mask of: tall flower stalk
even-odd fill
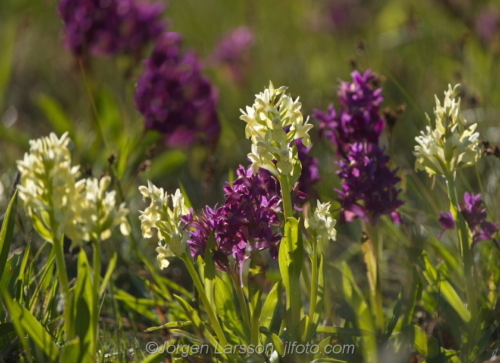
[[[436,95],[436,106],[434,110],[435,118],[435,125],[426,126],[426,131],[422,131],[420,136],[416,137],[417,144],[414,153],[417,159],[415,166],[417,170],[424,170],[430,175],[441,175],[445,178],[450,202],[450,211],[455,223],[455,227],[464,269],[467,302],[471,313],[471,324],[475,323],[478,316],[477,299],[474,288],[475,272],[471,247],[472,242],[469,237],[469,231],[464,217],[460,210],[457,194],[456,183],[456,171],[461,168],[474,165],[480,157],[479,133],[475,132],[477,123],[467,127],[466,121],[460,112],[460,99],[456,97],[458,85],[453,88],[449,85],[442,105]],[[430,119],[427,115],[427,119],[430,125]]]
[[[390,215],[395,222],[401,222],[397,210],[403,203],[398,197],[401,191],[396,185],[401,180],[396,175],[398,169],[390,169],[390,159],[379,144],[380,138],[385,128],[385,121],[381,114],[381,104],[383,100],[382,89],[374,89],[373,82],[376,76],[368,70],[364,73],[352,72],[352,82],[342,82],[338,91],[340,107],[337,112],[331,105],[326,112],[316,110],[313,115],[320,122],[320,135],[326,135],[336,148],[336,155],[342,158],[336,163],[340,168],[337,173],[342,180],[341,189],[337,189],[341,206],[340,222],[350,221],[361,218],[368,238],[362,245],[363,256],[367,267],[367,276],[370,288],[370,303],[377,328],[380,334],[384,328],[384,318],[380,276],[383,249],[382,242],[377,237],[377,222],[382,215]]]
[[[279,180],[283,205],[284,221],[284,229],[290,233],[296,230],[296,221],[293,217],[293,207],[291,193],[293,184],[299,179],[302,169],[297,150],[294,140],[300,139],[305,147],[310,147],[311,141],[308,132],[313,126],[305,120],[300,110],[301,104],[298,99],[294,99],[286,93],[286,87],[275,88],[271,82],[269,87],[262,92],[256,95],[254,103],[251,107],[247,106],[245,110],[241,110],[242,114],[241,119],[246,122],[245,134],[252,142],[252,152],[248,154],[255,172],[260,168],[266,169]],[[300,310],[300,286],[299,282],[302,266],[301,255],[303,248],[300,232],[293,232],[294,236],[284,236],[280,249],[280,253],[293,255],[292,261],[280,264],[281,272],[287,274],[291,272],[285,288],[287,295],[287,327],[294,335],[299,336]]]

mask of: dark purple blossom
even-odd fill
[[[351,144],[351,148],[346,159],[342,159],[337,163],[340,167],[338,174],[342,179],[342,189],[337,191],[340,196],[338,199],[342,206],[341,221],[351,221],[359,217],[368,222],[376,223],[380,217],[385,214],[390,214],[397,223],[400,216],[395,212],[404,202],[397,199],[398,195],[401,191],[394,186],[401,180],[396,175],[398,169],[390,170],[388,165],[389,157],[383,154],[382,150],[375,145],[360,143]]]
[[[164,7],[160,2],[151,3],[139,0],[61,0],[58,6],[58,11],[63,21],[66,35],[65,44],[77,56],[82,56],[88,51],[95,55],[113,55],[119,53],[131,54],[138,57],[145,45],[154,40],[165,30],[166,26],[161,17]]]
[[[379,145],[379,139],[385,127],[385,121],[380,112],[381,105],[383,98],[381,89],[374,89],[373,84],[376,78],[369,70],[362,74],[356,71],[351,74],[353,82],[342,82],[338,90],[339,106],[338,112],[330,105],[327,112],[315,110],[313,117],[317,118],[320,124],[320,136],[325,135],[336,146],[337,156],[343,157],[337,164],[341,167],[337,173],[342,180],[342,188],[336,192],[341,196],[337,199],[341,204],[342,210],[340,216],[340,221],[351,221],[357,218],[361,218],[370,223],[376,223],[382,215],[389,214],[395,222],[400,223],[400,216],[396,209],[405,203],[397,198],[401,191],[395,185],[401,180],[396,175],[398,169],[390,169],[389,164],[390,158],[384,154],[383,150]]]
[[[277,246],[281,238],[275,230],[280,224],[277,212],[278,206],[281,201],[276,192],[277,183],[273,177],[262,176],[258,173],[254,175],[251,167],[246,170],[242,165],[237,170],[238,177],[232,184],[228,183],[224,188],[225,193],[225,203],[222,207],[213,209],[206,207],[199,216],[190,215],[183,218],[190,235],[188,242],[193,256],[204,256],[209,242],[209,238],[212,234],[215,242],[214,251],[214,258],[219,268],[223,270],[227,270],[228,257],[232,256],[238,262],[245,261],[249,256],[249,252],[269,249],[272,258],[276,258],[278,253]]]
[[[473,240],[472,244],[473,246],[478,242],[486,240],[492,240],[499,249],[500,247],[498,240],[492,236],[498,231],[498,223],[493,223],[486,220],[487,218],[486,208],[483,207],[484,203],[479,193],[475,195],[467,192],[464,195],[464,203],[460,203],[460,212],[463,216],[472,234]],[[450,212],[440,212],[440,217],[439,222],[443,228],[438,238],[441,237],[445,229],[453,229],[455,228],[453,216]]]
[[[320,110],[314,110],[313,117],[317,118],[320,124],[320,136],[325,135],[337,148],[337,154],[344,157],[349,148],[352,143],[363,142],[378,144],[380,136],[385,128],[385,122],[380,113],[381,104],[383,100],[382,89],[373,89],[372,83],[376,77],[368,70],[362,74],[356,71],[351,74],[354,82],[342,82],[338,91],[338,95],[340,107],[339,112],[336,112],[333,106],[329,106],[327,113]]]
[[[453,215],[449,212],[439,212],[440,217],[438,221],[441,225],[442,229],[440,233],[437,238],[441,238],[443,234],[446,229],[454,229],[454,220]]]
[[[138,110],[145,118],[146,127],[165,134],[167,143],[170,147],[179,147],[186,146],[196,141],[204,141],[211,145],[215,144],[219,136],[220,126],[216,108],[216,93],[211,83],[201,74],[201,65],[194,52],[182,52],[181,47],[181,35],[171,32],[163,34],[156,44],[150,59],[146,61],[145,70],[138,82],[134,100]]]

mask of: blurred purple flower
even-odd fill
[[[139,78],[134,99],[136,107],[145,118],[146,127],[160,132],[166,135],[167,143],[170,147],[184,147],[196,141],[204,141],[213,146],[219,137],[220,125],[216,107],[216,93],[213,86],[201,73],[201,65],[194,52],[181,52],[181,36],[177,33],[170,32],[162,35],[157,42],[150,59],[145,62],[146,66],[143,75]]]
[[[473,235],[473,244],[485,240],[492,240],[498,247],[498,241],[492,235],[498,231],[497,224],[486,221],[487,216],[486,209],[482,207],[484,203],[481,198],[481,194],[473,195],[475,194],[464,193],[464,203],[460,205],[460,211],[464,217]]]
[[[236,82],[243,82],[243,71],[248,64],[249,51],[254,42],[254,35],[251,29],[245,26],[241,26],[227,33],[217,44],[211,58],[212,62],[217,65],[227,66],[231,76]]]
[[[214,252],[214,258],[219,269],[227,270],[228,264],[228,257],[232,256],[237,262],[243,262],[248,258],[251,251],[269,249],[271,256],[276,259],[278,253],[277,246],[281,238],[274,230],[280,223],[277,212],[281,200],[276,193],[276,180],[272,177],[262,176],[258,173],[254,175],[252,166],[246,170],[242,165],[237,170],[238,177],[232,184],[228,183],[224,188],[226,201],[222,207],[213,209],[206,207],[199,216],[190,215],[182,218],[191,237],[188,241],[193,257],[204,256],[207,245],[208,247],[209,236],[213,233],[215,245]]]
[[[389,213],[396,222],[400,222],[399,215],[396,211],[404,202],[396,199],[401,191],[394,186],[401,180],[396,176],[397,168],[391,171],[388,166],[389,159],[376,144],[354,143],[351,147],[347,158],[336,163],[341,167],[337,173],[342,179],[342,189],[337,191],[340,196],[338,200],[342,206],[341,221],[351,221],[359,217],[368,222],[375,224],[382,215]]]
[[[351,0],[330,0],[327,13],[332,27],[334,31],[344,32],[357,29],[368,23],[371,17],[370,12],[367,8],[369,4],[369,1]]]
[[[161,19],[161,15],[164,9],[164,5],[158,2],[152,3],[136,0],[60,0],[58,7],[58,11],[63,21],[66,35],[65,44],[77,56],[82,56],[88,51],[97,56],[124,53],[139,57],[141,51],[147,43],[156,39],[167,27]]]
[[[224,36],[216,46],[213,56],[218,62],[223,63],[231,64],[240,62],[242,58],[252,45],[254,41],[254,36],[252,30],[248,27],[242,26],[233,30]]]
[[[482,208],[484,203],[481,198],[481,194],[474,195],[466,192],[464,195],[464,203],[460,203],[460,212],[463,216],[472,233],[473,240],[472,245],[473,246],[478,242],[486,240],[492,240],[499,249],[500,245],[497,239],[492,236],[498,231],[498,223],[494,223],[486,221],[487,217],[486,208]],[[438,237],[440,239],[445,229],[453,229],[455,228],[453,216],[450,212],[440,212],[440,217],[439,222],[443,228]]]
[[[397,169],[390,170],[389,165],[390,158],[385,155],[379,145],[379,139],[385,127],[385,119],[379,114],[383,98],[381,89],[374,89],[372,84],[376,77],[368,70],[362,74],[356,71],[351,74],[353,82],[341,82],[338,93],[340,107],[338,112],[330,105],[327,112],[315,110],[313,116],[320,122],[320,136],[325,135],[336,146],[337,154],[343,158],[337,164],[341,167],[337,173],[342,180],[342,189],[336,191],[341,195],[338,199],[342,207],[339,221],[352,221],[358,217],[375,224],[382,215],[389,214],[396,223],[400,223],[400,216],[397,210],[404,202],[397,199],[401,190],[395,187],[401,178],[396,177]]]
[[[488,43],[491,42],[500,29],[500,14],[497,8],[492,6],[485,6],[478,15],[475,22],[475,28],[476,32],[481,40]]]
[[[351,74],[354,82],[342,82],[338,91],[338,95],[340,106],[340,111],[336,112],[333,106],[329,106],[328,113],[318,110],[314,110],[313,117],[317,118],[320,124],[320,135],[326,135],[337,148],[337,154],[345,156],[352,143],[363,142],[378,144],[380,136],[384,130],[385,126],[385,122],[380,113],[381,104],[383,100],[382,89],[378,89],[374,90],[371,83],[375,80],[375,76],[368,70],[363,74],[356,71]]]
[[[455,228],[454,223],[454,219],[451,213],[452,212],[439,212],[440,217],[438,221],[441,225],[442,229],[440,233],[437,237],[439,239],[441,238],[443,234],[446,229],[453,229]]]

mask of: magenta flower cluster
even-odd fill
[[[498,223],[493,223],[486,220],[487,218],[486,208],[483,207],[484,203],[479,193],[475,195],[467,192],[464,195],[464,203],[460,203],[460,211],[468,225],[471,231],[473,239],[472,246],[473,246],[478,242],[486,240],[492,240],[499,249],[500,245],[496,238],[494,238],[494,234],[498,232]],[[439,222],[442,226],[442,230],[438,238],[440,238],[446,229],[455,229],[454,219],[451,212],[440,212]]]
[[[139,79],[134,99],[137,108],[144,117],[147,128],[158,131],[165,135],[167,144],[172,147],[186,146],[196,141],[204,142],[211,145],[217,142],[220,131],[220,125],[216,107],[216,93],[210,81],[202,75],[202,68],[199,60],[193,52],[184,52],[181,48],[181,34],[169,32],[162,35],[157,41],[151,57],[145,63],[145,71]]]
[[[225,203],[220,207],[211,208],[207,206],[197,217],[191,209],[190,215],[184,216],[183,220],[186,224],[186,229],[190,235],[188,242],[193,257],[204,256],[211,236],[213,236],[214,244],[213,255],[219,269],[227,271],[230,255],[238,262],[246,261],[252,251],[269,250],[272,257],[276,258],[278,253],[277,246],[281,238],[276,231],[280,223],[278,216],[279,206],[281,199],[278,195],[278,185],[274,177],[261,174],[253,174],[253,169],[240,166],[237,170],[238,177],[232,184],[228,183],[225,187]]]
[[[63,21],[66,35],[65,40],[66,46],[77,56],[81,56],[89,52],[96,56],[124,53],[138,56],[147,43],[155,40],[165,29],[167,25],[160,19],[165,6],[158,2],[152,3],[139,0],[61,0],[58,6],[58,11]]]
[[[396,209],[405,203],[397,198],[401,191],[396,186],[400,179],[396,176],[397,170],[389,167],[389,158],[379,144],[380,137],[385,127],[385,121],[379,112],[383,98],[381,89],[374,89],[373,84],[375,77],[369,70],[362,74],[356,71],[351,74],[353,82],[341,82],[338,93],[340,107],[338,113],[333,106],[329,107],[327,113],[316,109],[313,115],[320,122],[320,135],[324,135],[335,145],[337,154],[341,159],[338,163],[340,169],[337,173],[342,180],[342,186],[340,190],[336,190],[339,194],[338,200],[341,204],[342,210],[340,216],[340,221],[351,221],[357,218],[361,218],[367,222],[376,223],[381,216],[389,213],[395,222],[400,222],[400,216]]]

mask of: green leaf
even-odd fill
[[[157,353],[149,355],[146,359],[145,359],[140,363],[163,363],[166,361],[165,358],[165,352],[161,352],[163,353]]]
[[[61,352],[60,360],[58,360],[62,363],[63,362],[81,362],[80,357],[81,353],[80,348],[81,343],[79,338],[77,338],[70,341],[66,342]]]
[[[302,300],[301,296],[300,277],[303,261],[303,256],[304,252],[302,238],[302,234],[300,230],[298,221],[294,218],[289,218],[285,225],[284,236],[280,244],[279,257],[279,266],[286,294],[286,313],[288,325],[287,329],[297,341],[301,335],[299,328],[301,313]]]
[[[93,357],[95,361],[97,338],[95,334],[97,331],[95,315],[97,312],[97,305],[95,301],[96,294],[93,290],[93,285],[91,279],[91,269],[83,248],[79,253],[78,258],[78,275],[74,292],[73,310],[76,336],[80,339],[80,350],[81,354],[80,358],[82,362],[92,362]]]
[[[58,349],[52,338],[45,329],[31,313],[31,312],[22,306],[15,300],[13,300],[6,290],[2,290],[0,293],[11,317],[18,335],[25,344],[23,338],[26,333],[35,344],[47,357],[53,361],[57,360],[59,353]]]
[[[32,217],[33,225],[34,227],[37,232],[44,240],[48,242],[53,243],[53,238],[52,234],[48,229],[43,221],[35,214],[34,213]]]
[[[172,321],[174,322],[169,322],[165,324],[159,326],[153,327],[151,327],[145,330],[145,332],[149,332],[164,329],[175,329],[175,328],[179,329],[183,327],[187,327],[192,326],[192,322],[188,321]]]
[[[273,344],[273,345],[280,356],[283,356],[285,352],[285,347],[282,340],[280,339],[278,335],[269,332],[261,328],[261,332],[270,339]]]
[[[224,281],[218,276],[215,281],[215,300],[216,312],[221,318],[223,322],[223,326],[227,329],[234,335],[235,335],[244,341],[246,340],[245,329],[237,313],[235,304],[235,300],[233,297],[231,286]]]
[[[202,266],[205,289],[207,293],[207,298],[211,305],[215,304],[214,296],[215,282],[216,274],[215,261],[213,257],[213,252],[215,248],[215,240],[212,232],[210,234],[207,245],[205,251],[204,259],[198,258],[198,263]]]
[[[109,261],[107,270],[105,275],[103,279],[102,280],[101,285],[99,289],[99,297],[102,297],[105,291],[110,278],[115,268],[117,260],[117,255],[114,251],[113,255]]]
[[[336,285],[336,288],[341,298],[349,306],[352,316],[351,321],[360,332],[368,332],[368,334],[362,334],[363,341],[362,348],[364,359],[370,362],[370,357],[377,352],[377,340],[375,334],[375,325],[373,317],[362,293],[356,283],[353,275],[347,263],[345,261],[333,269],[332,279]],[[321,327],[316,330],[321,333]]]
[[[413,325],[408,325],[402,328],[402,332],[409,341],[409,344],[414,347],[421,356],[427,357],[428,351],[427,335],[420,327]]]
[[[48,95],[44,94],[40,94],[37,98],[37,103],[44,113],[47,119],[50,123],[53,128],[58,134],[62,134],[68,131],[72,136],[74,133],[74,129],[73,124],[68,117],[59,103],[55,99]]]
[[[9,204],[6,212],[4,218],[1,228],[0,233],[0,281],[2,276],[6,263],[9,253],[14,232],[15,224],[15,220],[16,210],[18,195],[18,191],[16,190]]]
[[[189,197],[189,195],[186,190],[182,182],[180,180],[179,182],[179,189],[180,189],[182,194],[184,198],[185,204],[187,208],[192,208],[192,203]]]
[[[384,334],[387,340],[390,337],[401,315],[402,311],[403,297],[403,293],[400,293],[397,301],[393,311],[393,315],[391,319],[388,323]]]
[[[18,273],[16,284],[18,288],[17,293],[18,294],[13,296],[18,300],[18,302],[22,304],[24,300],[24,296],[23,291],[29,288],[29,279],[28,274],[29,274],[27,266],[28,266],[28,262],[30,255],[31,248],[31,244],[28,244],[23,254],[23,258],[22,258],[19,270],[19,275]]]
[[[310,341],[314,336],[323,310],[324,298],[324,277],[325,273],[324,264],[324,255],[322,252],[319,257],[318,272],[317,295],[316,306],[315,310],[309,318],[312,324],[310,329],[307,333],[307,336],[305,337],[305,341]]]
[[[261,312],[260,319],[260,326],[265,328],[269,330],[271,327],[272,320],[276,311],[277,307],[279,303],[279,299],[282,295],[283,285],[281,281],[278,281],[273,287],[269,293],[265,301]]]
[[[201,320],[195,310],[192,308],[190,304],[181,297],[177,295],[173,295],[181,305],[182,307],[185,311],[188,317],[196,328],[200,331],[203,327],[203,324]]]
[[[152,160],[151,165],[149,170],[144,174],[147,179],[153,180],[171,174],[177,170],[185,164],[188,158],[184,152],[176,149],[167,151],[157,156]]]
[[[466,307],[456,291],[448,280],[444,279],[443,276],[439,276],[438,272],[431,263],[426,254],[422,254],[423,265],[424,271],[424,275],[435,291],[442,295],[445,299],[460,317],[465,324],[469,323],[471,318],[471,313]]]
[[[181,305],[189,318],[193,324],[196,332],[200,337],[204,336],[213,347],[218,346],[218,342],[205,326],[201,320],[198,314],[184,299],[177,295],[173,295]],[[187,337],[195,342],[201,342],[202,340],[195,336],[180,329],[172,329],[172,333],[173,332],[179,333]],[[227,355],[223,354],[222,353],[221,358],[228,360]]]

